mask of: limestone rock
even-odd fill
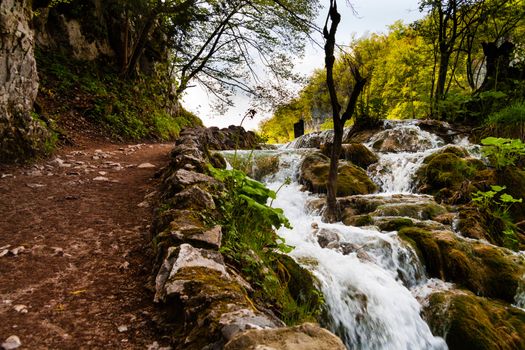
[[[427,320],[433,334],[444,337],[450,350],[504,349],[525,349],[525,311],[497,301],[479,297],[470,292],[461,290],[453,290],[451,291],[434,293],[430,297],[427,305],[424,310],[423,315]]]
[[[279,350],[344,350],[346,348],[340,339],[332,333],[316,324],[309,323],[305,323],[299,326],[275,329],[251,330],[240,334],[226,344],[224,350],[259,350],[264,349],[268,350],[272,349]]]
[[[30,24],[32,16],[31,1],[25,0],[2,0],[0,4],[0,63],[0,113],[0,163],[18,161],[33,157],[44,150],[44,145],[49,136],[48,130],[32,117],[31,113],[38,90],[38,79],[36,63],[34,55],[34,35]]]
[[[13,335],[9,337],[1,344],[2,349],[7,350],[13,350],[19,348],[22,344],[18,336],[14,335]]]
[[[414,227],[405,227],[399,230],[399,237],[412,244],[426,268],[429,275],[462,285],[478,295],[486,297],[495,298],[509,302],[514,302],[514,298],[525,273],[525,257],[514,254],[506,249],[480,242],[466,240],[449,231],[432,231]]]
[[[370,165],[376,163],[379,159],[377,155],[371,151],[364,145],[360,143],[352,143],[348,144],[342,144],[340,159],[343,159],[352,163],[364,169],[366,169]],[[321,150],[323,154],[330,157],[331,152],[333,143],[329,142],[321,146]]]
[[[346,196],[360,194],[368,194],[376,191],[377,187],[370,179],[364,170],[347,162],[340,162],[338,169],[338,177],[337,196]],[[307,189],[315,193],[325,193],[328,180],[329,166],[329,159],[325,156],[319,153],[315,153],[305,157],[301,166],[300,182],[305,185]]]

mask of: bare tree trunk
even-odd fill
[[[336,42],[335,37],[341,17],[337,9],[337,0],[330,0],[330,6],[329,13],[324,26],[323,34],[325,38],[325,55],[326,77],[327,87],[329,92],[332,108],[334,127],[334,134],[333,145],[330,160],[329,174],[327,185],[327,204],[323,216],[323,220],[329,222],[334,222],[339,220],[340,214],[337,202],[337,185],[339,156],[341,151],[342,140],[345,122],[352,117],[355,110],[359,96],[365,87],[367,79],[361,76],[356,66],[351,66],[352,73],[356,82],[345,110],[341,116],[342,109],[337,96],[333,74],[333,68],[335,61],[334,51]],[[330,21],[330,28],[327,27]]]

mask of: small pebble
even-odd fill
[[[6,339],[4,343],[1,344],[1,347],[5,350],[11,350],[19,348],[22,344],[18,336],[14,335],[12,335]]]

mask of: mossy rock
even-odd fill
[[[348,226],[352,226],[359,227],[371,225],[374,223],[373,219],[370,215],[364,214],[362,215],[351,215],[343,216],[342,222],[346,225]]]
[[[400,203],[380,205],[371,215],[374,216],[399,216],[422,220],[429,220],[434,218],[447,212],[446,208],[436,203],[428,202],[424,202],[422,203],[405,203],[407,204]]]
[[[288,290],[295,302],[297,306],[308,309],[308,314],[320,316],[324,308],[324,300],[322,294],[318,288],[318,282],[312,274],[311,272],[301,266],[292,258],[290,256],[281,254],[272,264],[272,268],[277,274],[282,283]],[[314,321],[313,319],[309,321]]]
[[[346,196],[360,194],[369,194],[377,191],[377,187],[370,179],[364,170],[348,162],[340,162],[338,169],[337,192],[337,196]],[[305,157],[301,165],[300,182],[310,191],[316,193],[326,193],[329,170],[329,158],[319,153],[315,153]]]
[[[377,155],[373,152],[369,150],[366,146],[361,143],[352,143],[348,144],[342,144],[340,158],[350,162],[364,169],[365,169],[370,165],[376,163],[379,159]],[[321,146],[321,152],[328,157],[330,157],[332,149],[332,143],[326,143]]]
[[[454,146],[449,146],[432,154],[425,158],[423,164],[416,173],[416,185],[419,192],[434,195],[438,201],[454,204],[470,202],[470,194],[486,187],[486,181],[492,179],[491,175],[486,173],[486,166],[479,159],[469,158],[468,153],[464,149]],[[495,184],[492,180],[488,184]]]
[[[459,213],[459,218],[457,224],[457,230],[465,237],[476,239],[483,239],[493,244],[500,246],[505,246],[505,238],[503,232],[506,228],[506,223],[500,218],[478,208],[469,206],[461,206],[458,211]]]
[[[374,221],[375,224],[379,227],[381,231],[386,231],[390,232],[393,231],[397,231],[402,228],[405,227],[411,227],[415,225],[413,220],[409,218],[403,217],[394,217],[378,222]]]
[[[472,293],[464,291],[449,291],[436,293],[430,296],[428,305],[424,310],[423,314],[432,330],[433,334],[444,337],[450,350],[499,350],[504,349],[512,350],[525,349],[525,312],[503,303],[476,296]]]
[[[504,300],[513,303],[516,292],[525,272],[525,262],[523,257],[517,256],[504,249],[479,242],[466,241],[449,231],[430,231],[414,227],[405,227],[399,230],[399,236],[413,246],[421,260],[425,265],[430,276],[439,278],[462,285],[478,295]]]

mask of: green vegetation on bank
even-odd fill
[[[375,33],[353,40],[345,51],[340,51],[334,66],[337,95],[342,106],[346,104],[355,84],[350,67],[355,65],[369,81],[359,99],[354,118],[359,119],[407,119],[428,118],[479,125],[489,130],[482,135],[492,135],[504,137],[523,138],[523,128],[525,89],[525,67],[524,38],[525,2],[521,0],[506,1],[502,0],[471,1],[451,0],[447,1],[420,1],[421,11],[425,11],[426,17],[408,25],[399,21],[390,26],[387,33]],[[293,137],[293,124],[303,118],[309,129],[321,129],[328,124],[332,116],[324,69],[317,69],[308,79],[307,83],[295,98],[284,102],[275,109],[273,116],[260,124],[260,130],[271,142],[287,142]]]
[[[125,79],[106,65],[95,62],[76,61],[64,56],[47,52],[36,52],[40,75],[39,103],[43,114],[49,120],[60,122],[61,118],[67,118],[72,113],[77,113],[88,121],[101,126],[105,132],[114,138],[128,140],[150,139],[163,140],[175,139],[183,127],[203,125],[200,119],[191,113],[184,110],[177,102],[170,99],[169,83],[162,75],[142,76],[132,80]]]
[[[267,204],[268,200],[275,199],[277,193],[266,188],[263,184],[248,177],[244,172],[237,170],[223,170],[210,167],[208,171],[225,186],[219,201],[220,218],[219,223],[223,229],[223,237],[221,251],[227,259],[235,265],[255,290],[254,297],[268,307],[273,309],[285,323],[292,325],[307,321],[316,321],[322,312],[323,302],[322,294],[316,289],[316,283],[313,276],[285,254],[291,252],[293,248],[285,243],[275,230],[283,227],[290,227],[289,221],[284,215],[282,209],[272,207]]]

